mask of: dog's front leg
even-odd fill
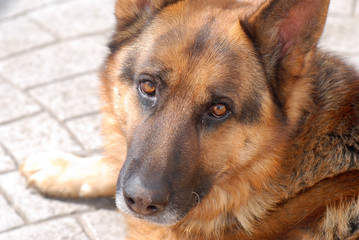
[[[100,157],[82,158],[76,156],[68,153],[56,152],[49,152],[36,155],[28,159],[21,165],[20,170],[23,175],[27,178],[28,185],[37,189],[37,190],[45,195],[56,197],[76,198],[89,197],[114,196],[116,188],[117,175],[118,175],[117,167]]]

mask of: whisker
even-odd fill
[[[196,194],[197,200],[196,203],[197,201],[197,206],[201,201],[199,194],[193,191],[194,192],[192,192],[195,196]]]

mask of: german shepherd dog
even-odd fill
[[[118,0],[116,4],[117,27],[109,46],[111,51],[101,71],[103,106],[103,133],[105,137],[105,156],[101,159],[80,159],[68,154],[51,157],[42,155],[25,161],[21,169],[31,185],[47,195],[66,197],[84,197],[115,196],[118,209],[125,214],[128,227],[127,239],[196,240],[279,239],[359,239],[359,75],[339,59],[321,51],[317,47],[326,19],[329,0],[268,0],[264,2],[229,0]]]

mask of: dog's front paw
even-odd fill
[[[96,197],[95,187],[93,185],[100,179],[96,179],[96,164],[99,160],[99,158],[80,158],[72,154],[59,152],[50,152],[36,155],[28,159],[21,165],[20,170],[22,174],[26,177],[28,186],[33,187],[45,195],[57,197],[69,197],[73,198],[86,197]]]

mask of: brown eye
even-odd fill
[[[141,92],[147,95],[152,96],[155,94],[156,89],[152,82],[147,80],[148,81],[144,81],[140,83],[140,88]]]
[[[228,111],[227,107],[223,104],[217,104],[213,106],[211,110],[212,115],[217,118],[221,118],[225,116],[228,112]]]

